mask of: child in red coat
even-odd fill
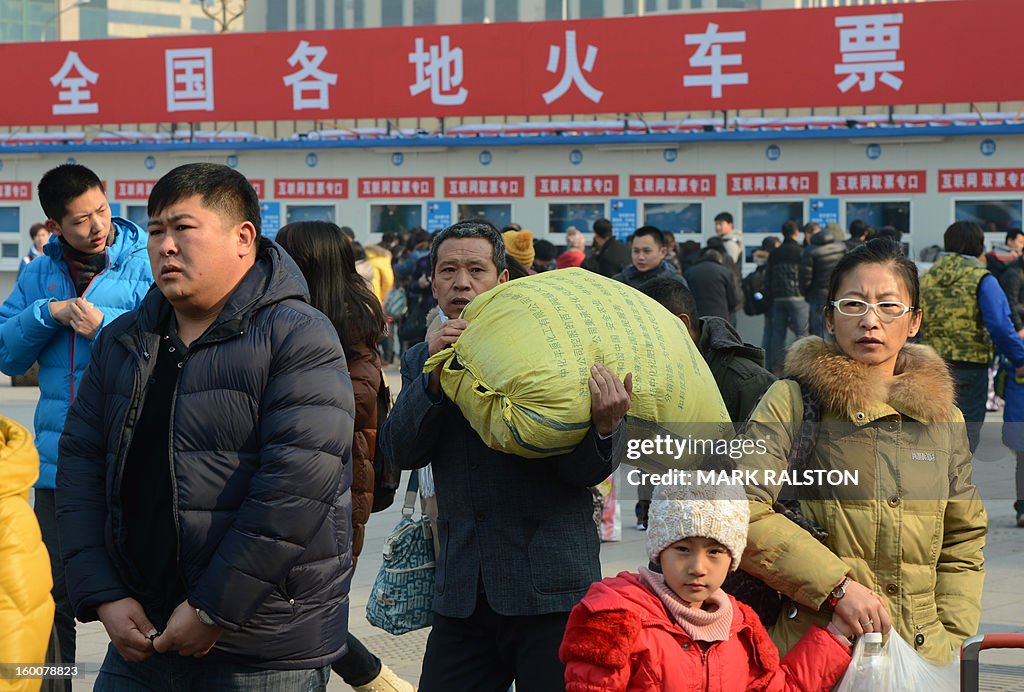
[[[566,666],[566,692],[645,691],[651,692],[832,690],[850,663],[849,643],[831,623],[827,629],[813,627],[783,660],[754,611],[719,589],[730,569],[737,570],[746,541],[750,509],[741,487],[728,485],[660,486],[652,503],[647,538],[648,556],[662,567],[663,575],[641,567],[639,574],[624,572],[593,585],[571,614],[559,653]]]

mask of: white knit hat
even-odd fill
[[[690,537],[703,537],[716,540],[728,549],[732,557],[731,570],[737,570],[746,544],[750,514],[749,507],[742,485],[716,484],[658,486],[655,490],[649,512],[649,524],[646,537],[648,555],[651,561],[660,564],[659,555],[665,548],[680,540]]]

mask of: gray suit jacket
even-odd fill
[[[599,441],[592,427],[573,453],[545,459],[526,459],[489,449],[471,427],[457,406],[443,395],[435,401],[427,391],[421,374],[427,355],[427,344],[419,343],[402,356],[402,390],[383,427],[380,445],[387,458],[403,469],[416,469],[432,463],[439,513],[435,535],[440,547],[435,576],[434,611],[447,617],[465,618],[473,613],[480,590],[496,613],[509,616],[535,615],[569,611],[601,575],[599,559],[600,542],[593,519],[592,495],[587,487],[598,484],[615,470],[625,451],[625,428],[621,424],[609,440]]]

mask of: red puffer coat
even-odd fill
[[[850,656],[843,645],[821,628],[813,627],[780,663],[777,650],[753,610],[732,598],[733,620],[729,640],[714,643],[704,652],[688,634],[669,617],[659,597],[646,588],[637,574],[625,572],[592,585],[584,599],[573,609],[559,654],[566,667],[566,692],[698,692],[760,691],[765,692],[831,690],[849,666]]]

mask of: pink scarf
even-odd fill
[[[733,614],[733,607],[727,594],[720,589],[716,590],[701,607],[693,607],[673,592],[666,583],[663,575],[654,572],[642,566],[639,571],[642,582],[659,598],[672,618],[694,641],[709,642],[729,640]]]

